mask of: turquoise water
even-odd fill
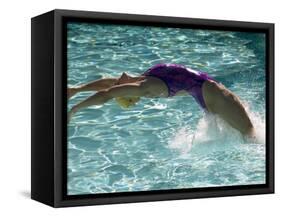
[[[166,99],[142,99],[135,107],[125,110],[119,107],[113,99],[102,106],[93,106],[80,111],[74,116],[68,127],[68,158],[67,162],[68,176],[67,190],[69,195],[168,189],[174,189],[219,186],[227,186],[265,183],[265,38],[263,34],[234,32],[193,30],[189,29],[108,25],[104,24],[68,23],[68,86],[78,86],[96,79],[120,76],[122,72],[127,72],[132,75],[139,75],[154,64],[161,63],[176,63],[207,72],[217,80],[221,82],[241,98],[257,130],[257,142],[245,142],[237,131],[233,129],[216,116],[206,116],[191,96],[179,96]],[[76,95],[68,101],[69,108],[95,92],[84,92]]]

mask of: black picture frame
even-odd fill
[[[31,198],[54,207],[62,207],[86,205],[138,202],[196,198],[231,196],[274,193],[274,23],[263,23],[217,20],[156,16],[81,11],[63,10],[54,10],[31,19],[31,61],[32,96],[31,112],[32,116],[31,171]],[[66,21],[100,22],[124,24],[180,27],[198,29],[227,30],[249,32],[262,32],[266,34],[266,184],[220,187],[215,187],[135,192],[80,195],[66,195],[66,189],[67,173],[66,175],[67,133],[66,125],[67,121],[67,101],[66,90],[67,86],[66,61]]]

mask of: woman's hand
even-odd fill
[[[72,108],[68,113],[68,118],[67,123],[69,123],[72,117],[78,110],[77,106],[73,106]]]
[[[67,91],[67,99],[69,99],[78,92],[77,88],[68,88]]]

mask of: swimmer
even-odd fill
[[[249,117],[239,98],[222,84],[216,81],[206,73],[194,70],[178,64],[157,64],[150,68],[141,75],[136,77],[133,77],[124,72],[119,78],[108,78],[97,80],[81,86],[68,89],[68,98],[82,91],[97,91],[96,93],[83,101],[72,107],[68,114],[68,121],[78,110],[94,105],[101,105],[114,98],[120,106],[127,108],[133,106],[143,97],[151,98],[162,97],[171,97],[183,95],[191,95],[205,112],[215,114],[222,118],[224,120],[231,126],[241,132],[243,135],[251,137],[254,135],[254,128],[252,122]]]

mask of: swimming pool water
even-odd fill
[[[68,70],[68,86],[77,86],[100,78],[120,76],[122,72],[127,72],[132,75],[139,75],[154,64],[161,63],[173,63],[182,64],[194,69],[207,72],[240,97],[246,107],[257,130],[257,142],[245,142],[239,133],[216,116],[206,116],[191,96],[180,96],[163,99],[143,99],[134,107],[127,109],[121,109],[113,99],[102,106],[94,106],[81,110],[76,114],[68,125],[67,164],[67,189],[69,195],[152,190],[257,184],[265,184],[265,36],[260,33],[250,33],[169,28],[101,24],[69,23],[68,28],[67,50]],[[68,108],[93,94],[95,92],[84,92],[76,95],[68,101]]]

